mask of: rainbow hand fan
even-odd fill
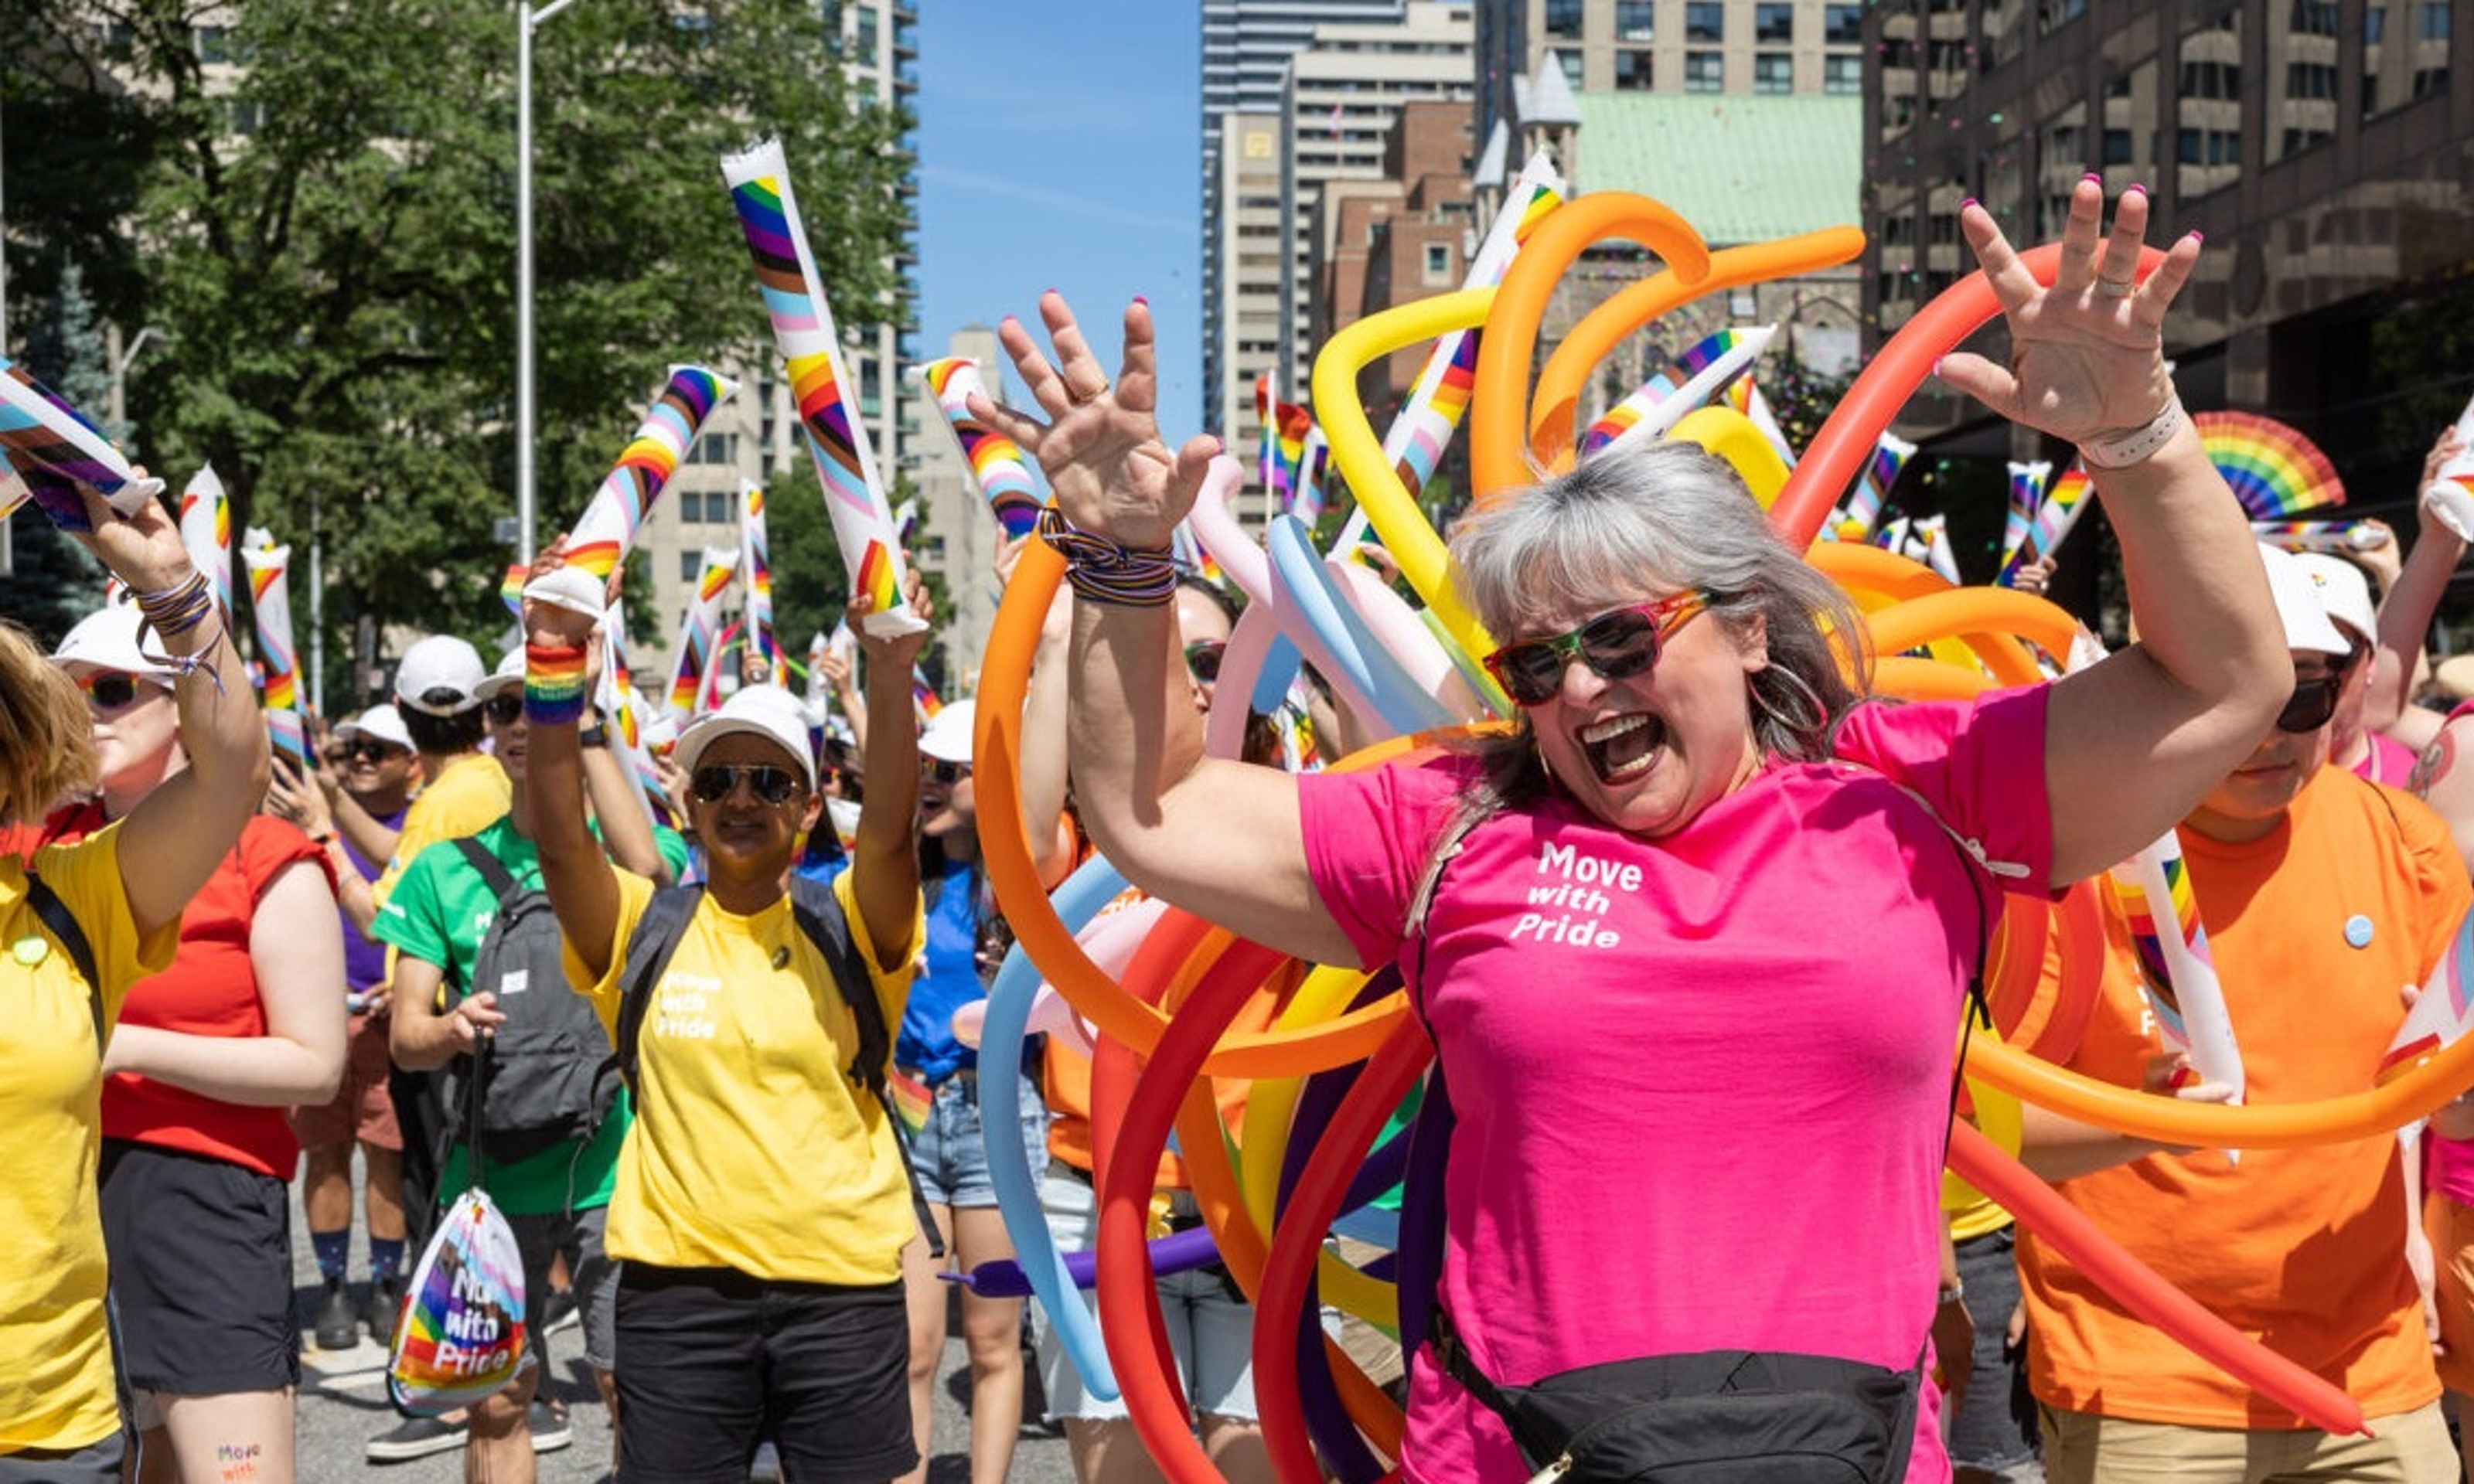
[[[2219,411],[2196,414],[2193,419],[2208,453],[2253,520],[2280,519],[2307,511],[2343,505],[2346,497],[2342,483],[2326,455],[2299,431],[2271,419],[2249,413]]]

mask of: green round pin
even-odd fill
[[[12,945],[12,954],[19,964],[30,969],[38,966],[49,953],[49,944],[39,936],[30,936],[19,940]]]

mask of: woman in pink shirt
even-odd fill
[[[2000,889],[2044,893],[2121,860],[2171,824],[2251,748],[2292,680],[2244,516],[2181,413],[2161,360],[2161,320],[2198,252],[2182,239],[2144,286],[2132,282],[2147,203],[2128,194],[2101,240],[2102,192],[2092,180],[2074,192],[2057,284],[2040,289],[1980,207],[1960,217],[2009,319],[2012,366],[1953,354],[1942,378],[2013,419],[2081,445],[2122,540],[2144,643],[2070,681],[1963,705],[1864,705],[1843,679],[1826,634],[1854,632],[1846,604],[1773,535],[1730,469],[1686,445],[1606,458],[1464,518],[1451,546],[1463,596],[1502,646],[1487,662],[1521,708],[1516,730],[1465,752],[1309,778],[1204,758],[1159,571],[1217,443],[1160,443],[1149,309],[1128,311],[1125,369],[1112,388],[1059,298],[1042,297],[1055,366],[1012,319],[1000,333],[1048,420],[974,405],[1039,457],[1056,492],[1074,589],[1072,762],[1089,833],[1134,883],[1258,941],[1324,964],[1404,963],[1455,1105],[1440,1301],[1471,1374],[1504,1387],[1599,1363],[1734,1350],[1797,1353],[1912,1374],[1936,1304],[1939,1184],[1958,1008]],[[1512,1437],[1429,1346],[1414,1358],[1404,1468],[1415,1479],[1519,1479],[1556,1456]],[[1880,1407],[1875,1476],[1948,1477],[1928,1401]]]

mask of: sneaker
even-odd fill
[[[537,1397],[530,1405],[527,1421],[528,1429],[535,1454],[546,1453],[570,1448],[573,1440],[573,1433],[564,1406],[553,1400]]]
[[[393,1429],[371,1440],[365,1447],[365,1459],[373,1464],[401,1462],[463,1448],[469,1428],[461,1420],[451,1423],[433,1417],[416,1417],[405,1420]]]
[[[544,1333],[556,1333],[578,1328],[581,1322],[580,1311],[571,1289],[552,1289],[544,1306]]]
[[[373,1340],[380,1346],[392,1346],[393,1332],[401,1304],[401,1281],[399,1276],[373,1281],[368,1300],[361,1312],[361,1319]]]
[[[767,1440],[761,1443],[752,1462],[749,1476],[750,1484],[780,1484],[783,1478],[782,1468],[778,1448],[772,1441]]]
[[[316,1347],[325,1351],[338,1351],[352,1349],[357,1344],[359,1332],[357,1318],[346,1285],[340,1279],[326,1282],[324,1297],[312,1328]]]

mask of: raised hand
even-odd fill
[[[975,394],[969,403],[972,414],[1011,438],[1041,465],[1066,520],[1081,530],[1133,548],[1166,549],[1173,530],[1190,509],[1219,441],[1200,435],[1173,452],[1158,433],[1155,329],[1147,301],[1136,298],[1125,313],[1123,365],[1113,385],[1090,349],[1064,298],[1052,289],[1041,296],[1038,306],[1056,358],[1053,366],[1019,321],[1008,315],[999,326],[999,337],[1033,398],[1050,419],[1047,422]]]
[[[862,620],[876,610],[873,595],[864,591],[853,595],[845,611],[871,667],[881,664],[892,666],[906,678],[911,673],[932,631],[934,617],[934,603],[917,567],[907,561],[903,595],[906,607],[928,627],[882,638],[870,633]]]
[[[596,629],[598,618],[557,604],[527,595],[521,601],[521,625],[526,644],[562,649],[588,647]],[[563,533],[538,553],[527,577],[528,583],[566,566],[566,538]],[[608,586],[608,596],[615,597],[620,576],[614,570]]]
[[[1961,206],[1960,225],[2001,304],[2012,339],[2011,365],[2006,369],[1974,353],[1952,353],[1937,368],[1941,379],[2016,422],[2077,443],[2111,442],[2135,432],[2158,418],[2173,395],[2162,354],[2161,325],[2198,256],[2200,237],[2195,231],[2178,239],[2143,282],[2138,274],[2149,205],[2145,190],[2134,185],[2117,201],[2112,234],[2102,237],[2103,187],[2092,175],[2074,188],[2055,277],[2050,288],[2038,283],[1986,210],[1972,201]]]
[[[180,537],[178,525],[158,500],[143,500],[133,514],[123,515],[91,487],[78,486],[92,529],[74,538],[136,593],[163,592],[178,586],[194,573],[194,566]],[[135,478],[147,477],[144,467],[133,469]]]

